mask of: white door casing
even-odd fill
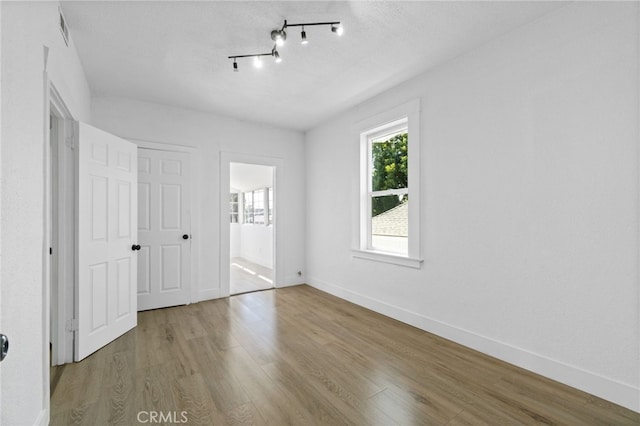
[[[189,154],[182,152],[138,148],[138,235],[141,248],[139,252],[138,287],[138,311],[186,304],[190,302],[191,259],[190,176]]]
[[[131,249],[137,242],[137,149],[136,145],[83,123],[75,122],[77,170],[77,187],[76,216],[77,220],[76,269],[76,297],[77,329],[75,340],[74,360],[79,361],[136,326],[137,322],[136,284],[137,274],[137,252]]]

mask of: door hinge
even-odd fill
[[[75,149],[74,142],[74,138],[72,134],[71,136],[67,137],[65,143],[66,146],[71,149]]]
[[[69,130],[66,136],[65,145],[71,149],[75,149],[76,145],[75,140],[75,133],[74,126],[68,126]]]
[[[71,332],[79,330],[78,329],[78,320],[76,319],[66,320],[66,330]]]

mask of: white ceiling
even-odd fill
[[[177,106],[305,131],[334,115],[405,80],[562,6],[561,2],[413,2],[375,1],[205,2],[128,1],[90,2],[64,1],[62,7],[93,93],[97,95],[118,96]],[[229,55],[269,52],[272,46],[270,31],[281,26],[285,17],[290,23],[340,20],[345,28],[344,36],[338,37],[327,27],[306,27],[309,45],[300,45],[300,28],[289,28],[287,43],[279,50],[284,62],[276,64],[266,57],[263,69],[254,69],[249,59],[239,61],[240,72],[233,72]]]
[[[256,165],[241,163],[230,163],[230,188],[244,192],[262,188],[271,187],[273,179],[273,167],[268,166]]]

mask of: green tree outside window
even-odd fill
[[[372,191],[381,191],[393,189],[400,189],[408,187],[408,133],[404,133],[398,134],[385,141],[372,143],[372,158],[373,162],[372,179]],[[372,200],[372,218],[407,201],[409,197],[405,194],[400,196],[394,195],[375,197]]]

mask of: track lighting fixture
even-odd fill
[[[274,58],[276,63],[278,63],[282,62],[282,58],[280,57],[279,53],[276,49],[275,46],[272,51],[272,55]]]
[[[286,33],[283,26],[283,29],[279,30],[272,30],[271,33],[271,38],[276,44],[279,47],[283,45],[287,35],[286,34]]]
[[[285,29],[289,27],[302,27],[301,32],[301,44],[307,44],[308,42],[304,26],[315,26],[326,25],[330,26],[332,32],[339,36],[343,34],[343,28],[339,21],[329,22],[313,22],[309,23],[289,24],[285,19],[283,26],[279,29],[272,30],[270,34],[271,40],[275,43],[270,53],[266,53],[228,56],[229,59],[233,59],[233,70],[238,71],[237,58],[254,58],[254,66],[261,69],[262,65],[261,56],[272,56],[277,64],[283,61],[277,49],[278,47],[283,46],[286,40],[287,36]]]
[[[266,53],[243,55],[230,56],[229,58],[234,60],[233,65],[233,71],[239,71],[239,67],[237,61],[238,58],[253,58],[253,64],[255,68],[262,68],[263,64],[261,57],[265,56],[269,56],[274,57],[275,62],[278,63],[282,62],[282,59],[279,54],[277,50],[275,44],[271,52]]]

